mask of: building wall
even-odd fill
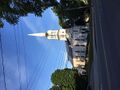
[[[88,33],[86,32],[88,28],[83,26],[78,26],[80,27],[74,27],[69,29],[69,33],[70,37],[69,36],[70,45],[69,46],[72,50],[72,63],[73,67],[78,68],[78,67],[83,68],[85,67],[86,60],[85,62],[86,55],[86,51],[87,39]]]
[[[80,67],[84,68],[85,66],[85,61],[81,61],[80,58],[76,58],[78,57],[74,58],[73,59],[73,66],[76,68]]]
[[[66,29],[60,29],[58,32],[59,40],[62,40],[66,41],[66,37],[67,33],[66,35]]]

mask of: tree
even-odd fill
[[[83,17],[84,19],[84,11],[87,9],[85,8],[73,10],[71,9],[74,8],[84,7],[87,5],[80,0],[60,0],[60,2],[59,2],[56,0],[1,0],[0,3],[0,27],[3,27],[4,23],[4,21],[6,21],[11,24],[13,24],[13,25],[18,23],[20,17],[25,16],[26,16],[30,13],[35,14],[37,16],[42,16],[42,14],[47,8],[52,7],[52,9],[55,13],[58,16],[60,25],[65,28],[73,26],[73,22],[79,18],[81,18],[81,21]]]
[[[68,68],[62,70],[58,69],[52,74],[51,79],[52,83],[56,86],[57,85],[61,87],[61,90],[84,90],[85,89],[87,84],[87,80],[82,77],[80,77],[76,69],[66,69]]]
[[[49,89],[51,90],[61,90],[61,87],[59,85],[56,85],[52,86],[53,87]]]
[[[88,6],[81,0],[60,0],[60,3],[55,6],[54,5],[52,9],[53,11],[56,15],[57,15],[59,19],[59,23],[61,27],[65,28],[69,28],[73,26],[75,22],[76,20],[77,22],[78,23],[79,21],[79,24],[75,24],[78,25],[85,25],[84,17],[85,19],[84,15],[85,17],[85,12],[88,11]]]
[[[42,12],[49,7],[50,7],[54,6],[58,4],[57,0],[1,0],[0,3],[0,27],[3,27],[4,24],[3,23],[5,19],[8,23],[13,24],[13,25],[18,23],[20,17],[22,16],[26,16],[29,14],[27,13],[32,13],[36,15],[37,16],[42,16]]]
[[[59,17],[59,25],[63,28],[71,28],[74,24],[71,20],[67,19],[63,19],[62,17]]]

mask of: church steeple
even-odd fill
[[[46,35],[46,33],[34,33],[32,34],[27,34],[30,36],[42,37],[45,37]]]
[[[58,30],[49,30],[45,33],[39,33],[27,34],[30,36],[43,37],[48,37],[46,38],[51,39],[62,40],[66,41],[67,33],[66,34],[66,29],[62,29]]]

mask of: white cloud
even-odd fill
[[[35,17],[34,15],[30,15],[27,17],[22,18],[22,19],[28,28],[34,33],[40,31],[38,30],[43,30],[44,29],[42,23],[43,25],[43,23],[40,17]]]
[[[26,70],[25,66],[21,66],[20,62],[19,64],[18,62],[16,58],[18,58],[16,56],[12,56],[8,58],[7,57],[5,58],[6,62],[4,68],[5,66],[5,73],[7,88],[9,88],[11,90],[19,90],[20,86],[21,83],[22,87],[26,85],[26,77],[25,68]]]
[[[54,20],[57,24],[58,18],[52,10],[50,8],[49,13],[50,16],[53,20],[53,22]]]

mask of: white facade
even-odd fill
[[[86,70],[83,68],[85,68],[86,60],[86,53],[87,43],[88,31],[89,31],[87,27],[81,26],[83,27],[74,27],[68,30],[70,31],[68,31],[69,37],[68,39],[69,45],[66,46],[69,46],[69,49],[72,49],[68,51],[70,52],[71,51],[72,55],[68,55],[70,57],[71,56],[71,58],[70,59],[73,66],[73,67],[77,69],[79,74],[84,75],[86,75]]]
[[[71,38],[72,42],[71,40],[71,44],[73,51],[73,52],[77,52],[76,51],[81,54],[83,55],[81,56],[86,56],[82,54],[84,53],[85,54],[86,54],[86,50],[87,40],[88,33],[86,32],[85,31],[85,30],[88,31],[87,27],[80,26],[82,27],[78,26],[80,27],[74,27],[71,29],[69,29],[73,32],[70,34],[72,34]],[[83,34],[83,32],[84,32],[84,33]]]
[[[83,68],[84,68],[84,67],[86,63],[85,58],[86,60],[86,52],[87,38],[88,34],[87,32],[88,30],[89,32],[88,27],[84,26],[77,26],[67,29],[53,30],[49,30],[45,33],[42,33],[28,34],[32,36],[42,37],[44,36],[48,38],[49,39],[62,40],[68,43],[66,44],[68,49],[67,48],[68,56],[69,58],[73,66],[73,67],[78,68],[78,67]]]

